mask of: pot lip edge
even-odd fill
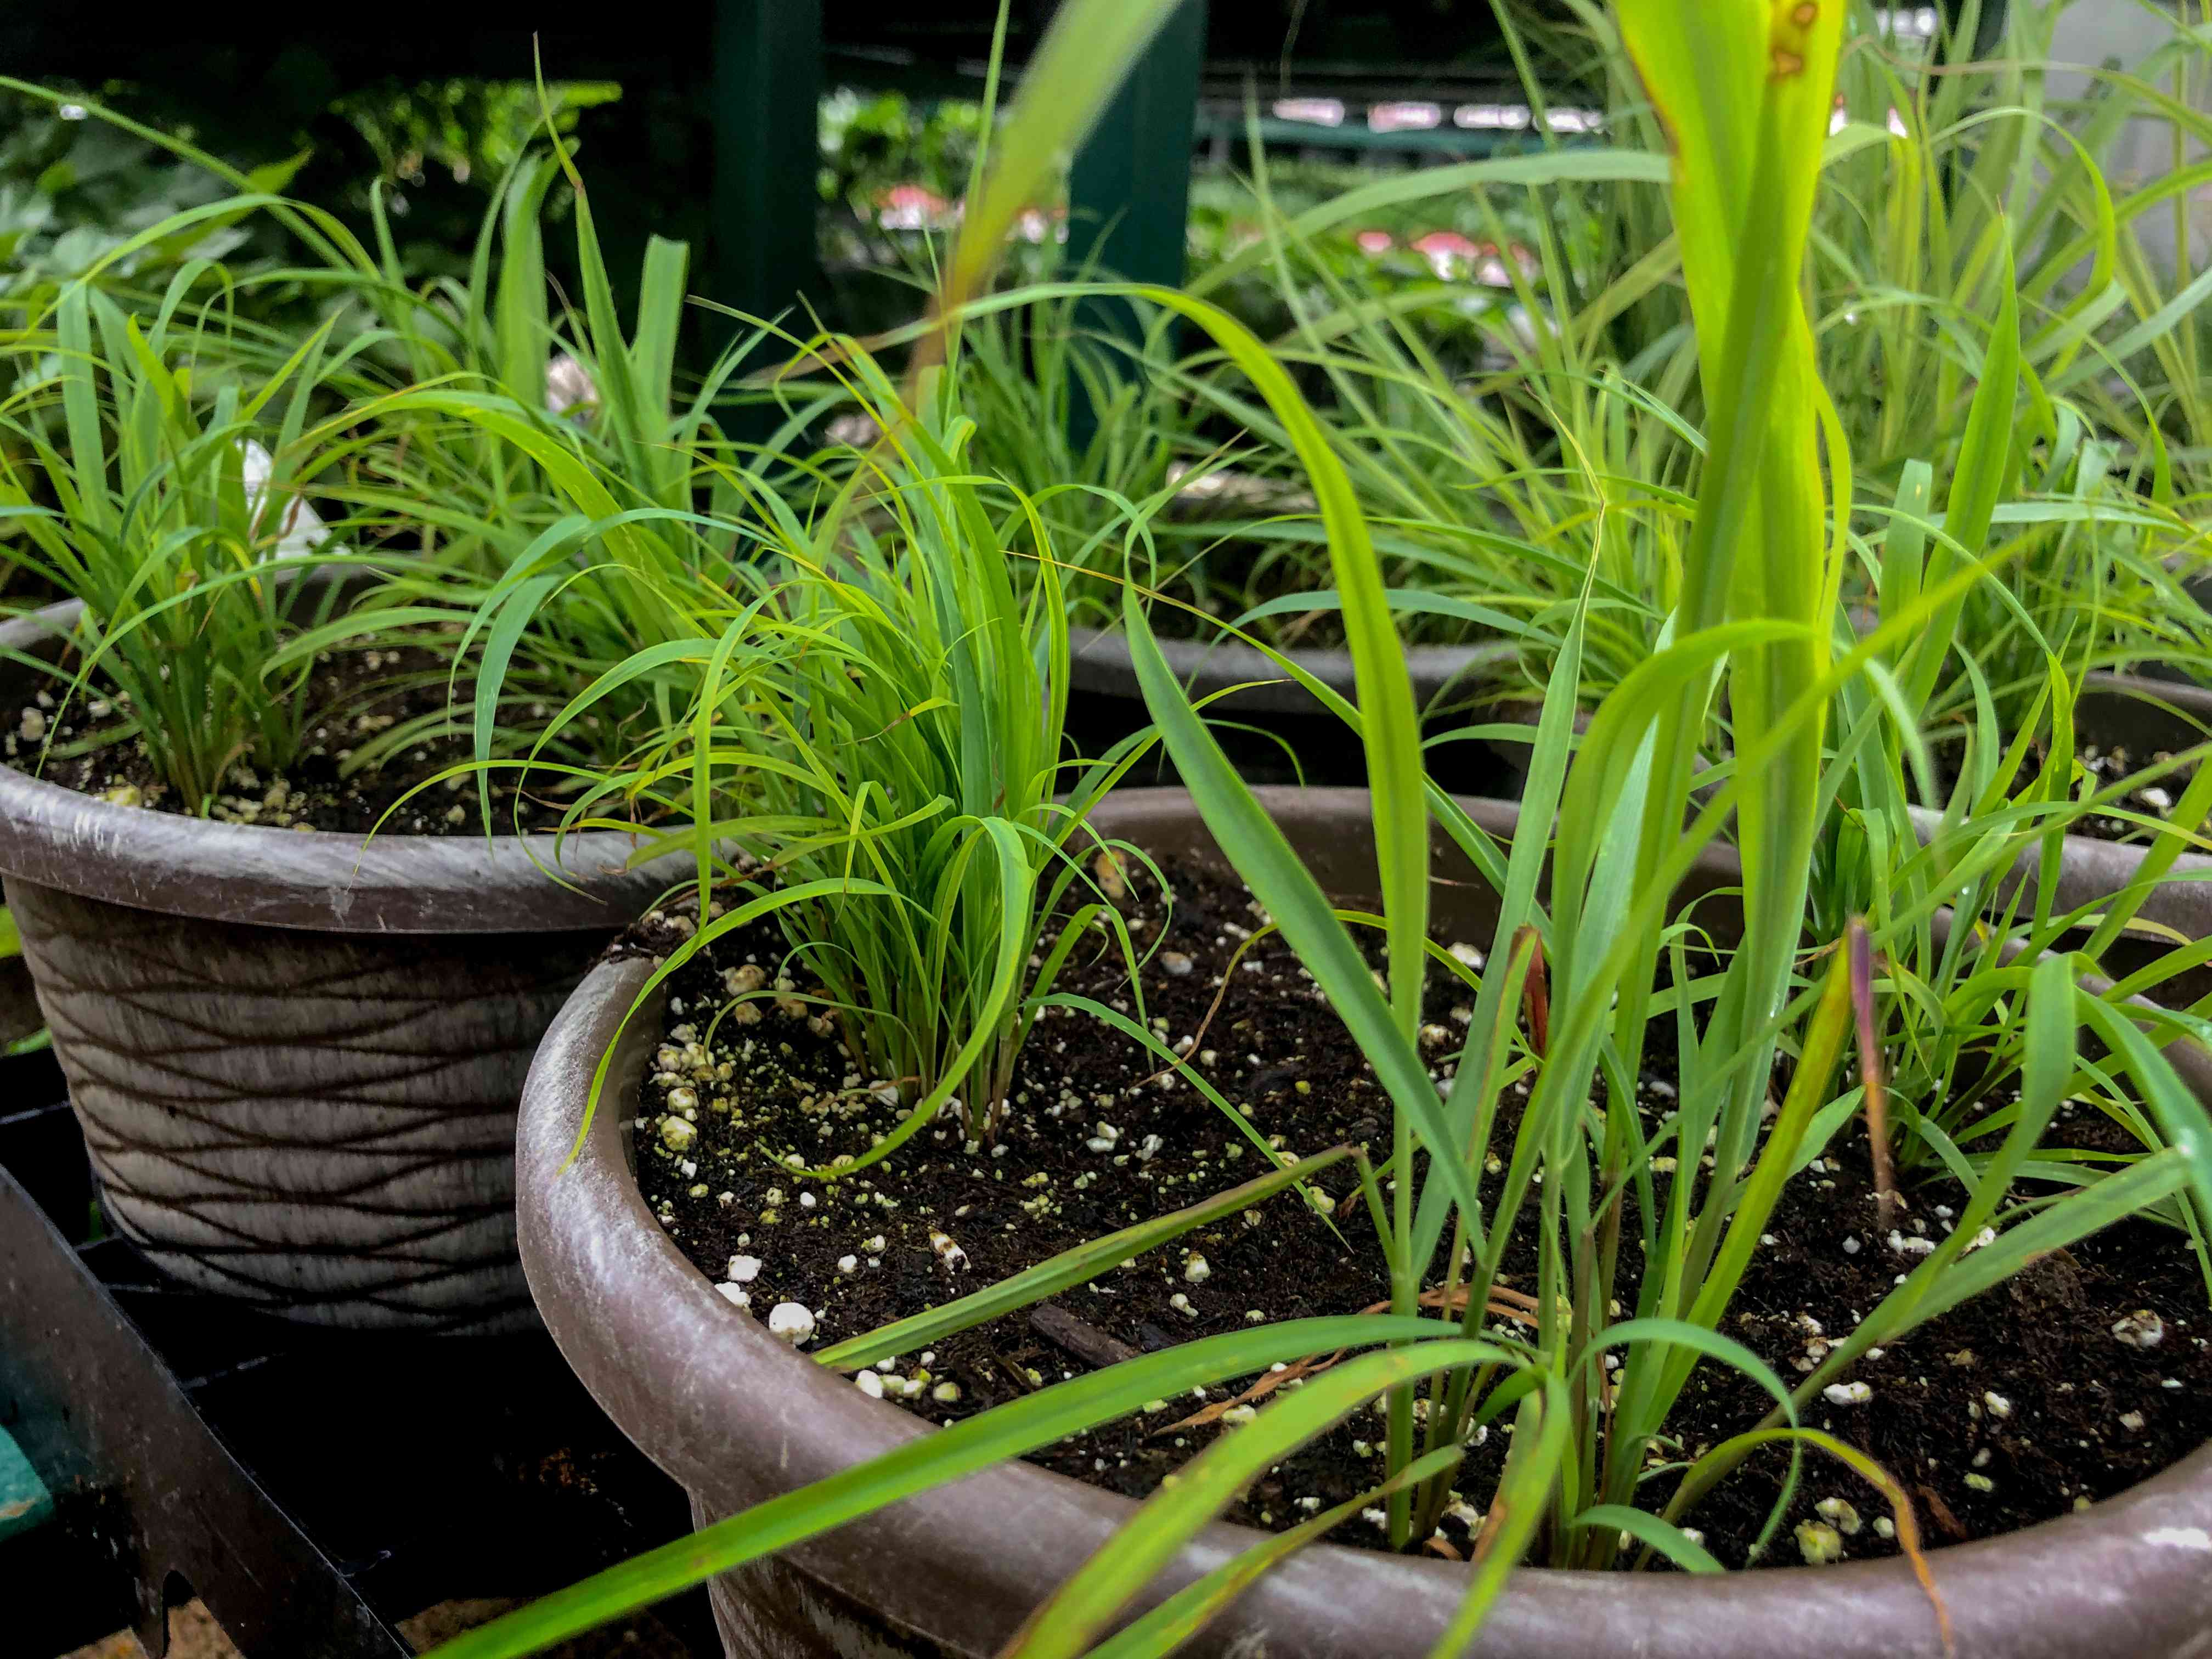
[[[1256,674],[1269,677],[1264,684],[1245,687],[1240,699],[1283,703],[1282,713],[1312,706],[1309,694],[1294,683],[1285,684],[1271,659],[1256,647],[1232,637],[1209,641],[1170,637],[1158,641],[1172,671],[1202,694],[1237,686]],[[1072,684],[1095,695],[1134,696],[1134,666],[1123,631],[1072,623],[1068,631]],[[1448,645],[1416,643],[1404,647],[1403,653],[1418,696],[1425,699],[1473,677],[1477,671],[1510,662],[1516,649],[1507,641],[1483,641]],[[1281,656],[1325,684],[1346,695],[1355,685],[1352,655],[1345,647],[1299,646],[1281,650]]]
[[[1857,1593],[1926,1608],[1927,1600],[1908,1559],[1899,1557],[1826,1566],[1781,1566],[1719,1575],[1596,1574],[1544,1567],[1521,1568],[1509,1583],[1500,1606],[1586,1595],[1597,1586],[1660,1619],[1667,1607],[1705,1603],[1717,1595],[1749,1616],[1801,1607],[1810,1586],[1851,1583]],[[2183,1498],[2212,1510],[2212,1441],[2093,1508],[1933,1552],[1929,1562],[1954,1583],[1971,1571],[2002,1580],[2073,1554],[2096,1540],[2134,1528],[2131,1513],[2144,1504]],[[886,1402],[870,1401],[767,1336],[764,1326],[755,1319],[726,1327],[730,1350],[766,1352],[757,1363],[788,1364],[791,1376],[822,1389],[845,1422],[862,1430],[857,1437],[822,1431],[860,1448],[848,1463],[864,1460],[928,1430],[927,1422]],[[1003,1513],[1018,1514],[1041,1499],[1068,1503],[1116,1529],[1138,1511],[1139,1502],[1015,1459],[984,1468],[955,1484],[988,1483]],[[711,1294],[711,1283],[651,1218],[615,1136],[617,1114],[605,1113],[580,1155],[631,1199],[636,1212],[595,1216],[595,1224],[635,1231],[657,1263]],[[1299,1553],[1304,1566],[1373,1586],[1392,1577],[1457,1598],[1465,1565],[1322,1543]],[[595,964],[558,1022],[600,1018],[607,1006],[626,1006],[651,967],[641,958]],[[1273,1535],[1240,1524],[1215,1521],[1186,1548],[1237,1553]],[[641,1311],[659,1297],[648,1295],[629,1304],[641,1332],[668,1329],[678,1322]],[[1188,801],[1184,791],[1171,789],[1128,790],[1127,795]],[[1267,1584],[1248,1592],[1247,1612],[1266,1606]],[[549,1240],[559,1241],[562,1231],[542,1214],[537,1219]],[[593,1299],[619,1308],[625,1303],[604,1292]],[[629,1354],[651,1352],[648,1344],[622,1345]],[[584,1259],[579,1250],[558,1249],[571,1262]],[[526,1099],[523,1123],[537,1116]]]
[[[580,830],[563,836],[554,830],[504,831],[489,836],[386,832],[356,836],[350,830],[300,830],[268,825],[234,823],[153,808],[125,806],[26,772],[14,762],[0,758],[0,835],[4,835],[8,808],[82,811],[94,814],[95,821],[118,825],[155,823],[193,840],[219,836],[227,843],[244,847],[304,846],[327,848],[343,842],[362,851],[392,845],[405,852],[458,846],[550,847],[554,844],[596,849],[637,846],[645,833],[603,830]]]
[[[1457,659],[1486,660],[1510,647],[1505,641],[1486,641],[1449,644],[1417,642],[1406,645],[1403,651],[1408,659],[1442,661]],[[1118,629],[1103,629],[1091,624],[1071,623],[1068,629],[1072,656],[1089,647],[1111,653],[1127,653],[1127,634]],[[1256,653],[1258,648],[1236,638],[1206,641],[1169,635],[1158,641],[1164,651],[1177,647],[1194,655],[1240,650]],[[1313,662],[1340,660],[1350,663],[1350,650],[1341,646],[1297,646],[1279,648],[1282,655],[1303,665]]]
[[[656,890],[671,885],[680,855],[668,853],[632,867],[627,862],[643,836],[605,830],[493,836],[375,835],[234,824],[105,801],[0,763],[0,879],[64,891],[81,899],[158,915],[333,935],[453,936],[618,931]]]

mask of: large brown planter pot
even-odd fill
[[[568,1168],[592,1072],[650,966],[629,960],[596,968],[549,1033],[526,1089],[519,1144],[522,1250],[534,1297],[565,1357],[617,1425],[692,1493],[695,1517],[708,1523],[931,1431],[794,1352],[730,1308],[662,1232],[639,1196],[622,1124],[659,1027],[650,1008],[624,1033],[603,1109]],[[1135,1511],[1132,1503],[1023,1462],[992,1468],[715,1582],[711,1593],[727,1651],[756,1658],[994,1654],[1040,1602]],[[2212,1652],[2212,1449],[2090,1511],[1930,1557],[1964,1659],[2142,1659]],[[1765,1659],[1814,1646],[1827,1659],[1895,1659],[1942,1652],[1929,1603],[1902,1560],[1708,1577],[1522,1571],[1512,1581],[1474,1650],[1497,1659],[1622,1654],[1656,1659]],[[1304,1551],[1244,1596],[1188,1651],[1285,1659],[1382,1659],[1424,1655],[1445,1626],[1466,1583],[1464,1566],[1328,1547]],[[1375,880],[1363,792],[1263,791],[1263,800],[1328,888],[1345,898],[1371,896]],[[1160,853],[1220,860],[1183,793],[1130,791],[1109,800],[1093,819],[1102,831]],[[1438,858],[1438,923],[1467,931],[1495,919],[1485,886],[1456,858]],[[1202,1534],[1154,1589],[1161,1595],[1260,1541],[1254,1532],[1222,1523]],[[1719,854],[1700,862],[1688,890],[1702,895],[1736,881],[1734,860]],[[1510,805],[1468,802],[1486,828],[1510,830]],[[2195,1054],[2182,1058],[2199,1093],[2212,1093],[2212,1070]]]
[[[501,1329],[532,1320],[514,1245],[513,1133],[520,1089],[537,1042],[596,951],[663,890],[665,874],[625,870],[630,840],[611,833],[574,836],[558,848],[556,884],[555,837],[355,836],[224,824],[110,804],[0,766],[0,872],[112,1224],[173,1278],[310,1322],[360,1328]],[[0,629],[0,643],[30,649],[52,639],[53,613]],[[5,681],[17,693],[33,682],[19,667]]]

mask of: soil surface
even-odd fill
[[[2075,832],[2115,842],[2148,842],[2156,833],[2145,820],[2160,823],[2170,820],[2174,805],[2195,774],[2195,765],[2184,765],[2129,793],[2117,805],[2130,816],[2124,817],[2110,812],[2089,815],[2076,826]],[[2160,750],[2148,757],[2134,756],[2124,745],[2101,751],[2096,745],[2084,745],[2078,754],[2080,763],[2100,789],[2172,758],[2170,751]]]
[[[2185,763],[2125,793],[2106,811],[2085,814],[2068,825],[2068,834],[2122,843],[2148,842],[2156,833],[2155,825],[2170,820],[2176,804],[2196,773],[2194,764]],[[2158,750],[2147,756],[2136,754],[2123,744],[2106,749],[2087,743],[2077,750],[2077,762],[2088,781],[2088,787],[2099,791],[2172,759],[2172,751]],[[1948,795],[1955,787],[1960,772],[1956,748],[1946,747],[1935,755],[1936,777]],[[2045,750],[2039,744],[2022,768],[2023,775],[2032,776],[2044,763]],[[1929,803],[1940,811],[1943,801]]]
[[[674,977],[664,1038],[634,1126],[642,1190],[676,1243],[739,1310],[811,1319],[814,1350],[985,1285],[1103,1233],[1197,1202],[1266,1172],[1250,1136],[1304,1158],[1349,1142],[1388,1153],[1389,1108],[1340,1022],[1277,936],[1243,948],[1261,919],[1240,886],[1170,866],[1171,906],[1140,876],[1121,906],[1146,960],[1133,986],[1118,948],[1079,949],[1057,988],[1097,1000],[1186,1052],[1237,1110],[1232,1119],[1129,1036],[1073,1010],[1041,1019],[1019,1059],[1008,1120],[988,1145],[949,1118],[927,1127],[890,1162],[829,1184],[793,1176],[774,1158],[823,1165],[897,1125],[884,1083],[852,1058],[781,936],[765,926],[728,936]],[[1869,1356],[1804,1420],[1869,1453],[1907,1488],[1930,1547],[2023,1527],[2120,1491],[2193,1450],[2212,1433],[2212,1330],[2204,1280],[2180,1231],[2146,1219],[2117,1225]],[[1390,1292],[1349,1164],[1314,1179],[1333,1216],[1281,1192],[1055,1299],[884,1364],[859,1387],[948,1423],[1129,1354],[1277,1320],[1359,1312]],[[1793,1383],[1915,1263],[1965,1202],[1949,1178],[1913,1180],[1889,1231],[1880,1227],[1862,1133],[1852,1128],[1790,1185],[1724,1326]],[[1140,1498],[1222,1429],[1183,1421],[1243,1392],[1245,1382],[1171,1401],[1035,1455],[1037,1463]],[[1246,1523],[1281,1529],[1368,1491],[1381,1476],[1382,1419],[1364,1413],[1282,1462],[1228,1512]],[[1886,1502],[1834,1461],[1813,1455],[1764,1559],[1867,1557],[1897,1550]],[[1779,1491],[1787,1457],[1753,1460],[1685,1518],[1726,1565],[1747,1565]],[[1668,1427],[1692,1454],[1755,1425],[1771,1401],[1740,1373],[1707,1363]],[[1473,1444],[1455,1480],[1462,1498],[1427,1548],[1462,1556],[1500,1471],[1508,1436],[1493,1431]],[[1422,1041],[1437,1079],[1447,1080],[1466,1031],[1473,992],[1432,969]],[[2051,1139],[2109,1153],[2126,1146],[2094,1107],[2069,1107]],[[1641,1079],[1638,1106],[1653,1128],[1673,1109],[1668,1061]],[[665,952],[690,925],[656,915],[634,933],[628,949]],[[1508,1249],[1504,1287],[1533,1291],[1535,1253],[1525,1237]],[[1340,1525],[1336,1541],[1381,1547],[1379,1510]],[[1671,1476],[1656,1453],[1641,1504],[1661,1508]],[[1617,1293],[1632,1310],[1638,1264],[1626,1247]],[[1475,966],[1470,941],[1439,940]]]
[[[446,661],[427,648],[410,647],[320,656],[301,695],[303,744],[298,758],[283,772],[264,772],[241,761],[204,814],[216,822],[350,834],[483,835],[486,829],[475,774],[442,780],[416,794],[410,793],[471,756],[471,688],[465,681],[449,691]],[[11,765],[88,795],[185,816],[201,815],[201,803],[185,799],[162,779],[120,700],[95,696],[64,701],[59,689],[48,687],[19,707],[0,712],[0,754]],[[550,831],[561,823],[560,804],[518,790],[513,771],[491,773],[491,832],[514,834],[520,800],[521,829]]]

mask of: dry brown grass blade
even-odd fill
[[[1943,1652],[1948,1659],[1956,1652],[1954,1636],[1948,1608],[1936,1587],[1923,1549],[1915,1512],[1910,1501],[1900,1489],[1895,1492],[1892,1515],[1899,1548],[1907,1558],[1916,1578],[1936,1614]]]
[[[1152,1437],[1210,1425],[1234,1409],[1263,1400],[1290,1382],[1320,1374],[1342,1360],[1349,1350],[1340,1349],[1325,1358],[1304,1359],[1287,1364],[1281,1370],[1265,1372],[1241,1394],[1231,1399],[1211,1404],[1182,1419],[1153,1431]],[[1362,1310],[1370,1314],[1387,1310],[1388,1302]]]
[[[1220,984],[1190,1040],[1190,1052],[1195,1054],[1201,1048],[1212,1023],[1222,1008],[1237,969],[1246,954],[1277,930],[1272,923],[1261,928],[1237,945],[1222,973]],[[1164,1066],[1132,1086],[1135,1089],[1146,1088],[1179,1068],[1174,1066]]]
[[[1854,918],[1849,931],[1850,984],[1864,1096],[1864,1107],[1878,1204],[1880,1226],[1887,1229],[1900,1200],[1895,1185],[1889,1142],[1884,1069],[1873,1000],[1873,965],[1870,939],[1863,922]]]
[[[1513,946],[1517,952],[1525,949],[1528,953],[1528,967],[1523,987],[1523,1002],[1532,1051],[1540,1060],[1547,1056],[1549,1000],[1547,963],[1540,939],[1534,927],[1524,925],[1516,930]]]
[[[1483,1562],[1498,1535],[1500,1528],[1507,1515],[1509,1507],[1502,1491],[1494,1495],[1473,1540],[1473,1562],[1478,1565]]]

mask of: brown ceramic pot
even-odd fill
[[[225,824],[107,803],[0,766],[0,874],[112,1224],[173,1277],[310,1322],[360,1328],[502,1328],[532,1318],[513,1239],[513,1133],[519,1091],[538,1041],[596,951],[666,885],[664,875],[625,870],[630,841],[608,833],[572,837],[557,849],[568,886],[553,881],[555,837],[356,836]],[[0,629],[0,646],[52,650],[64,607]],[[19,665],[0,678],[20,697],[38,683]]]
[[[650,965],[629,960],[596,968],[549,1033],[526,1088],[519,1146],[521,1247],[534,1298],[565,1357],[617,1425],[691,1493],[696,1519],[709,1523],[931,1431],[911,1414],[865,1396],[732,1310],[664,1234],[641,1199],[621,1122],[659,1032],[658,1010],[646,1009],[622,1036],[607,1100],[569,1167],[592,1075]],[[995,1654],[1049,1593],[1135,1512],[1131,1501],[1017,1462],[989,1469],[714,1582],[711,1594],[727,1652],[757,1659]],[[2212,1652],[2212,1448],[2090,1511],[1929,1558],[1954,1626],[1957,1659],[2170,1659]],[[1762,1659],[1811,1648],[1830,1659],[1897,1659],[1942,1653],[1930,1604],[1905,1561],[1891,1560],[1707,1577],[1522,1571],[1513,1578],[1473,1651],[1498,1659],[1632,1654],[1648,1659]],[[1277,1659],[1392,1659],[1426,1654],[1458,1602],[1465,1566],[1324,1546],[1302,1552],[1249,1592],[1186,1651]],[[1326,887],[1345,899],[1371,897],[1375,882],[1364,792],[1262,791],[1264,802]],[[1101,831],[1155,851],[1222,862],[1184,793],[1160,789],[1117,794],[1093,818]],[[1439,854],[1435,898],[1438,924],[1469,934],[1495,921],[1486,887],[1455,855]],[[1217,1523],[1185,1551],[1152,1590],[1161,1595],[1259,1542],[1252,1531]],[[1728,888],[1738,878],[1732,858],[1715,852],[1691,876],[1688,896]],[[1511,805],[1468,802],[1478,823],[1510,834]],[[2198,1093],[2212,1097],[2212,1066],[2196,1054],[2181,1057]]]
[[[1171,670],[1195,697],[1242,687],[1210,707],[1218,738],[1245,777],[1255,782],[1358,785],[1364,783],[1364,753],[1337,720],[1266,654],[1241,642],[1161,641]],[[2201,743],[2212,726],[2212,689],[2169,679],[2100,673],[2087,677],[2075,716],[2083,739],[2106,748],[2126,746],[2138,757]],[[1535,705],[1526,699],[1472,708],[1511,660],[1513,647],[1490,643],[1409,648],[1406,654],[1419,708],[1434,711],[1425,726],[1431,738],[1470,722],[1534,724]],[[1095,753],[1149,721],[1124,634],[1079,628],[1071,629],[1072,668],[1068,729],[1085,753]],[[1433,745],[1427,753],[1432,777],[1453,793],[1513,797],[1522,790],[1528,751],[1525,742],[1459,741]],[[2142,860],[2143,848],[2081,836],[2068,837],[2056,902],[2062,910],[2097,904],[2130,884]],[[2212,854],[2183,854],[2170,880],[2149,896],[2142,920],[2194,941],[2212,935]],[[1355,702],[1351,656],[1340,647],[1286,653],[1304,672]],[[2159,994],[2171,1006],[2186,1006],[2212,994],[2212,965],[2177,975]],[[2132,972],[2169,947],[2137,938],[2121,940],[2109,954],[2116,969]],[[2032,851],[2021,860],[2020,877],[2031,890],[2039,872],[2039,858]],[[1160,759],[1140,779],[1174,781],[1171,767]]]

